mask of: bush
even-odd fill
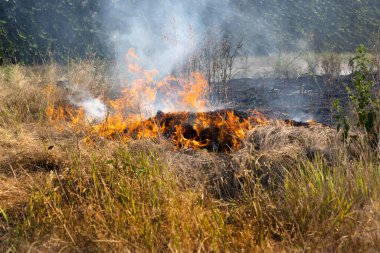
[[[367,54],[367,49],[364,45],[360,45],[357,49],[356,54],[352,61],[354,70],[353,73],[353,88],[346,87],[349,98],[351,107],[355,117],[355,124],[357,128],[365,133],[369,145],[374,149],[378,147],[378,136],[379,130],[377,124],[379,106],[376,97],[372,94],[373,82],[370,77],[371,76],[370,65],[370,60]],[[350,126],[347,116],[342,115],[343,111],[337,100],[333,105],[340,114],[337,118],[338,120],[338,130],[343,127],[343,139],[347,140],[349,136],[348,133]]]
[[[339,77],[342,70],[341,66],[342,60],[339,54],[330,52],[322,54],[321,61],[321,66],[325,75],[327,79],[328,83],[331,83]]]
[[[279,54],[275,62],[274,67],[274,73],[276,74],[277,78],[284,78],[289,79],[295,77],[297,77],[299,73],[299,70],[296,64],[296,60],[302,55],[299,54],[295,56]]]
[[[374,40],[374,46],[373,50],[374,60],[373,65],[375,72],[375,80],[376,82],[380,82],[380,28],[376,34],[375,33]]]
[[[320,58],[316,53],[312,53],[308,52],[305,55],[304,60],[306,61],[308,74],[313,75],[317,75],[319,67],[320,61],[319,63],[320,59],[318,58]]]

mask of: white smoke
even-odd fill
[[[105,104],[98,98],[87,98],[87,99],[76,104],[79,106],[83,107],[84,110],[87,116],[88,116],[92,119],[98,120],[102,120],[106,115],[106,111],[107,112]]]
[[[304,122],[308,122],[306,121],[312,120],[314,119],[314,115],[309,113],[297,112],[295,113],[290,113],[288,114],[289,118],[290,118],[295,121]]]
[[[70,96],[69,98],[71,103],[83,109],[85,113],[86,119],[91,122],[94,121],[100,121],[105,118],[105,117],[107,113],[107,106],[102,102],[100,98],[96,98],[92,96],[89,92],[84,90],[80,88],[76,88],[74,95]]]
[[[135,48],[142,66],[146,69],[157,69],[161,75],[167,75],[193,52],[206,37],[208,32],[216,27],[220,27],[223,23],[228,21],[232,16],[229,0],[196,0],[184,1],[164,0],[158,1],[150,0],[146,1],[120,0],[109,2],[110,7],[109,11],[106,15],[105,22],[111,22],[108,20],[118,21],[119,25],[111,24],[107,24],[111,27],[115,27],[110,32],[110,37],[114,46],[120,66],[123,66],[125,54],[129,48]]]

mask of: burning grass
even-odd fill
[[[77,105],[66,108],[69,95],[58,88],[53,93],[48,90],[54,84],[37,81],[60,79],[43,76],[55,71],[41,71],[41,77],[33,70],[20,66],[6,70],[2,69],[1,89],[0,143],[0,250],[12,252],[57,252],[98,251],[115,252],[220,251],[276,252],[283,251],[376,251],[380,249],[379,199],[380,165],[375,157],[368,158],[361,147],[342,145],[334,129],[317,124],[294,124],[267,121],[259,114],[224,111],[206,113],[159,113],[138,122],[132,129],[125,117],[114,121],[118,111],[111,111],[107,121],[93,123],[80,116]],[[21,103],[17,103],[17,96],[8,97],[12,88],[10,80],[18,80]],[[62,111],[62,117],[53,118],[46,114],[52,106],[72,109]],[[124,126],[110,130],[111,122],[123,122]],[[154,135],[138,135],[143,130],[154,131]],[[28,79],[11,77],[20,71]],[[213,127],[219,127],[216,138],[205,133],[215,133]],[[99,80],[96,76],[85,80]],[[36,108],[25,112],[24,108]],[[225,151],[218,153],[207,150]],[[195,141],[202,145],[195,146]]]

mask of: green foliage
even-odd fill
[[[298,0],[285,1],[277,0],[259,0],[253,1],[239,0],[231,2],[230,7],[219,6],[227,12],[231,11],[234,17],[233,21],[222,24],[223,31],[236,37],[243,37],[248,48],[252,53],[266,54],[278,49],[285,51],[299,50],[301,40],[310,49],[318,51],[352,51],[358,43],[363,42],[369,47],[371,34],[379,28],[380,2],[376,0],[349,1],[327,0],[314,0],[310,1]],[[51,56],[59,60],[64,60],[70,57],[83,57],[87,54],[95,52],[101,56],[109,56],[108,47],[106,41],[109,37],[109,31],[115,29],[126,31],[127,24],[124,19],[136,15],[134,6],[141,5],[141,1],[128,0],[116,1],[95,0],[91,1],[69,0],[53,0],[49,1],[37,0],[2,0],[0,4],[0,64],[6,62],[21,62],[30,63],[43,60]],[[220,15],[219,10],[213,11],[212,6],[205,14],[201,14],[204,28],[212,27],[213,23],[208,16]],[[116,13],[104,19],[102,14],[106,13]],[[194,5],[205,6],[198,1],[193,1]],[[118,8],[122,1],[123,8]]]
[[[345,142],[348,138],[349,130],[350,130],[350,126],[347,118],[344,113],[343,109],[341,105],[341,101],[338,99],[337,99],[333,101],[333,105],[332,106],[336,113],[335,117],[337,122],[337,130],[338,132],[342,130],[342,138]]]
[[[255,44],[255,52],[262,53],[268,52],[273,46],[277,46],[280,50],[299,50],[301,42],[310,49],[320,52],[329,51],[341,52],[354,50],[359,43],[364,43],[370,47],[370,34],[373,34],[378,28],[380,24],[379,20],[380,12],[380,1],[374,0],[351,1],[331,0],[312,0],[308,1],[300,0],[264,0],[252,1],[242,0],[240,1],[232,1],[238,6],[239,12],[243,14],[231,25],[230,32],[243,31],[248,31],[243,37],[248,41],[246,44]]]
[[[373,87],[373,81],[369,79],[370,75],[370,60],[367,55],[367,49],[362,43],[358,48],[355,58],[353,60],[355,69],[354,72],[354,90],[347,87],[347,91],[353,107],[358,119],[357,126],[361,129],[365,130],[368,136],[371,146],[377,146],[378,138],[378,134],[375,125],[377,117],[378,105],[376,99],[371,92]]]
[[[61,0],[45,1],[37,0],[33,1],[25,0],[9,0],[0,2],[0,64],[6,62],[20,62],[25,63],[40,62],[50,57],[54,57],[57,60],[61,61],[65,60],[69,57],[83,57],[92,52],[96,52],[100,55],[104,55],[106,51],[102,41],[100,41],[101,23],[99,12],[100,6],[100,0],[89,1],[69,0]]]
[[[374,95],[372,94],[373,82],[370,78],[371,74],[370,68],[371,62],[367,54],[367,48],[362,44],[357,48],[355,57],[352,60],[352,64],[354,68],[353,79],[353,88],[347,87],[346,89],[350,100],[350,104],[356,117],[356,127],[365,132],[367,136],[369,144],[374,148],[376,148],[378,143],[378,132],[376,128],[376,121],[378,117],[378,103]],[[338,113],[337,117],[338,123],[338,131],[343,127],[343,139],[347,140],[350,127],[348,121],[347,116],[343,115],[343,111],[340,105],[339,101],[335,101],[333,106]]]

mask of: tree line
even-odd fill
[[[320,51],[352,51],[360,42],[370,46],[372,35],[380,27],[380,1],[376,0],[347,1],[333,0],[291,0],[287,1],[277,0],[238,0],[231,3],[234,12],[238,13],[232,22],[223,24],[223,31],[234,36],[244,38],[245,44],[249,51],[256,54],[266,54],[276,50],[292,51],[297,50],[305,43],[311,50]],[[2,0],[0,4],[0,63],[9,62],[18,62],[29,63],[40,62],[51,57],[61,62],[74,57],[85,57],[90,54],[96,54],[100,57],[112,57],[112,48],[107,42],[110,29],[117,29],[117,25],[109,26],[118,22],[117,17],[107,17],[107,24],[104,24],[104,12],[112,11],[112,1],[100,0]],[[136,2],[132,0],[125,0],[127,5],[133,6]]]

